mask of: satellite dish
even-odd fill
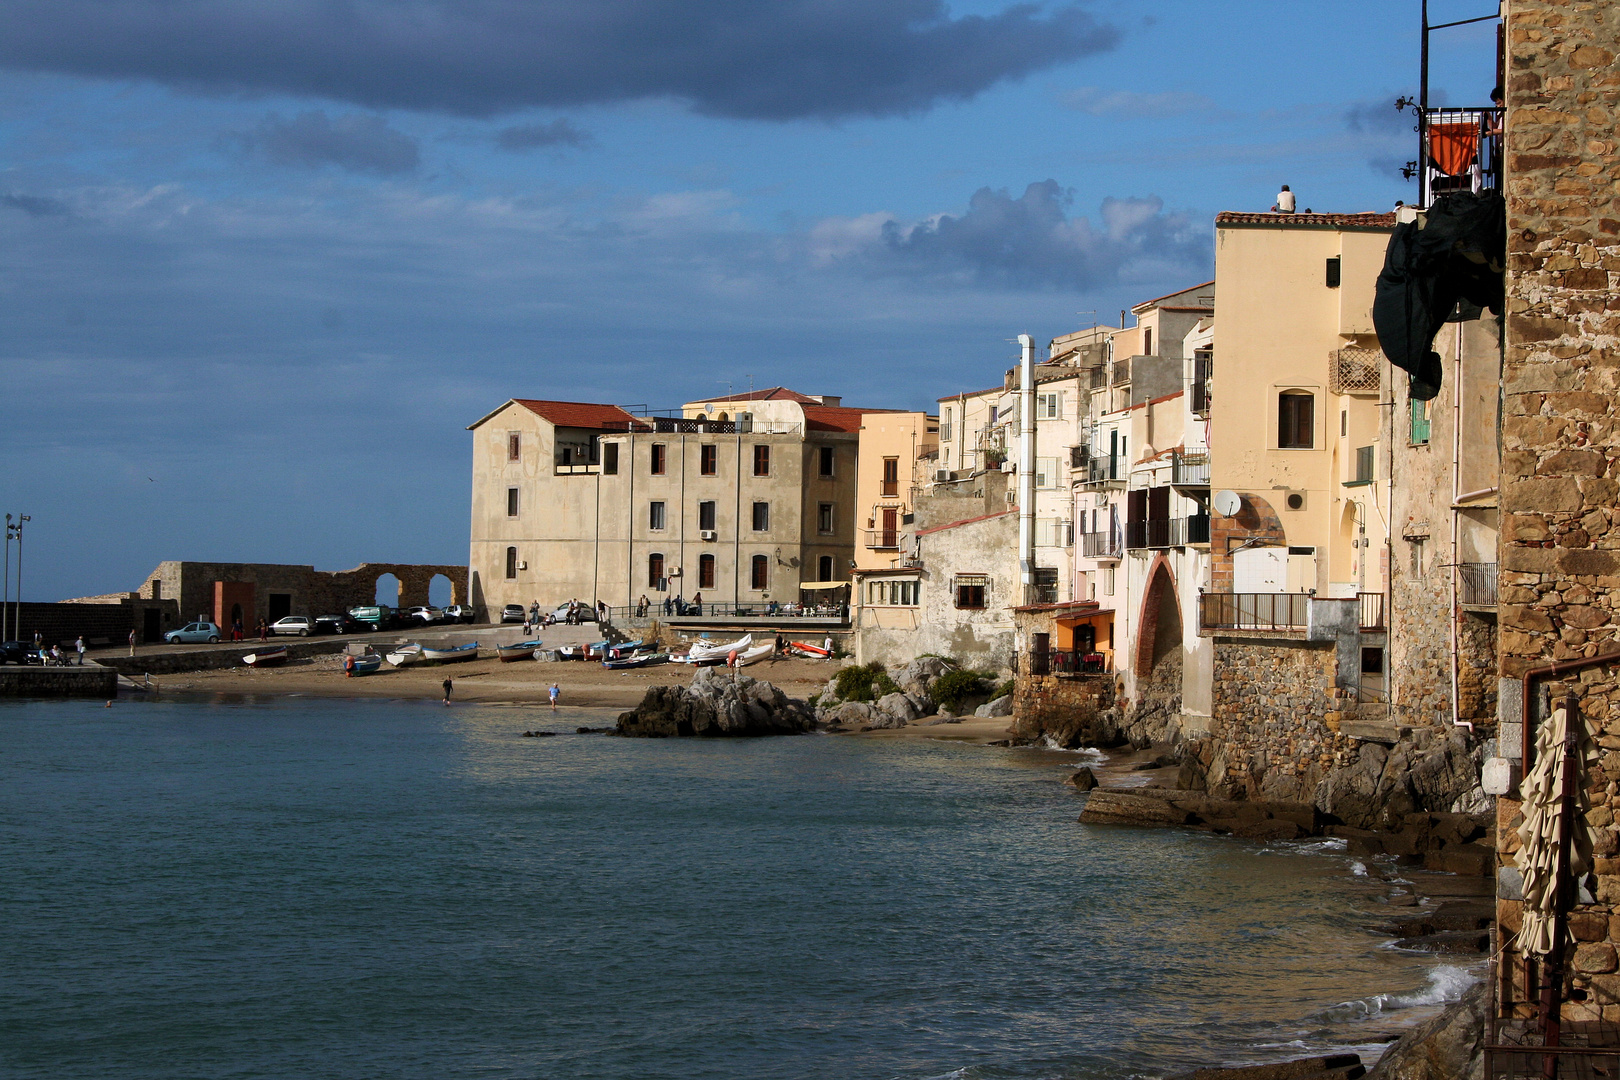
[[[1233,490],[1224,489],[1217,492],[1213,498],[1213,507],[1218,514],[1227,517],[1235,517],[1241,509],[1242,503],[1241,497]]]

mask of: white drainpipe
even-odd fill
[[[1035,438],[1034,341],[1031,335],[1021,334],[1018,339],[1022,350],[1020,392],[1020,435],[1018,469],[1020,579],[1025,587],[1025,603],[1029,600],[1030,587],[1034,585]]]

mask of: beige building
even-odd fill
[[[637,416],[611,405],[513,399],[470,427],[474,434],[473,513],[470,560],[474,603],[490,611],[508,603],[552,605],[572,598],[634,608],[643,595],[656,607],[669,597],[757,609],[801,601],[801,584],[846,581],[855,550],[855,501],[859,432],[865,410],[842,407],[838,398],[805,396],[781,387],[685,403],[675,416]]]
[[[939,445],[939,417],[917,412],[893,412],[864,415],[859,433],[856,508],[858,537],[853,567],[859,570],[888,569],[900,562],[903,536],[912,532],[916,494],[931,478],[928,466],[937,466]]]

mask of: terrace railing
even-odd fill
[[[1466,607],[1495,607],[1498,601],[1497,578],[1498,563],[1463,563],[1458,565],[1459,602]]]
[[[1179,518],[1146,519],[1128,522],[1126,526],[1125,545],[1126,549],[1159,549],[1184,546],[1188,544],[1209,543],[1209,518],[1207,514]]]
[[[1308,627],[1310,595],[1303,593],[1239,593],[1208,592],[1200,594],[1200,625],[1203,629],[1304,630]]]

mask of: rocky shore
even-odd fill
[[[803,734],[816,724],[807,703],[789,697],[774,685],[724,667],[700,668],[689,686],[650,686],[640,704],[618,717],[616,728],[618,735],[656,738],[686,736],[705,737],[734,737]]]

